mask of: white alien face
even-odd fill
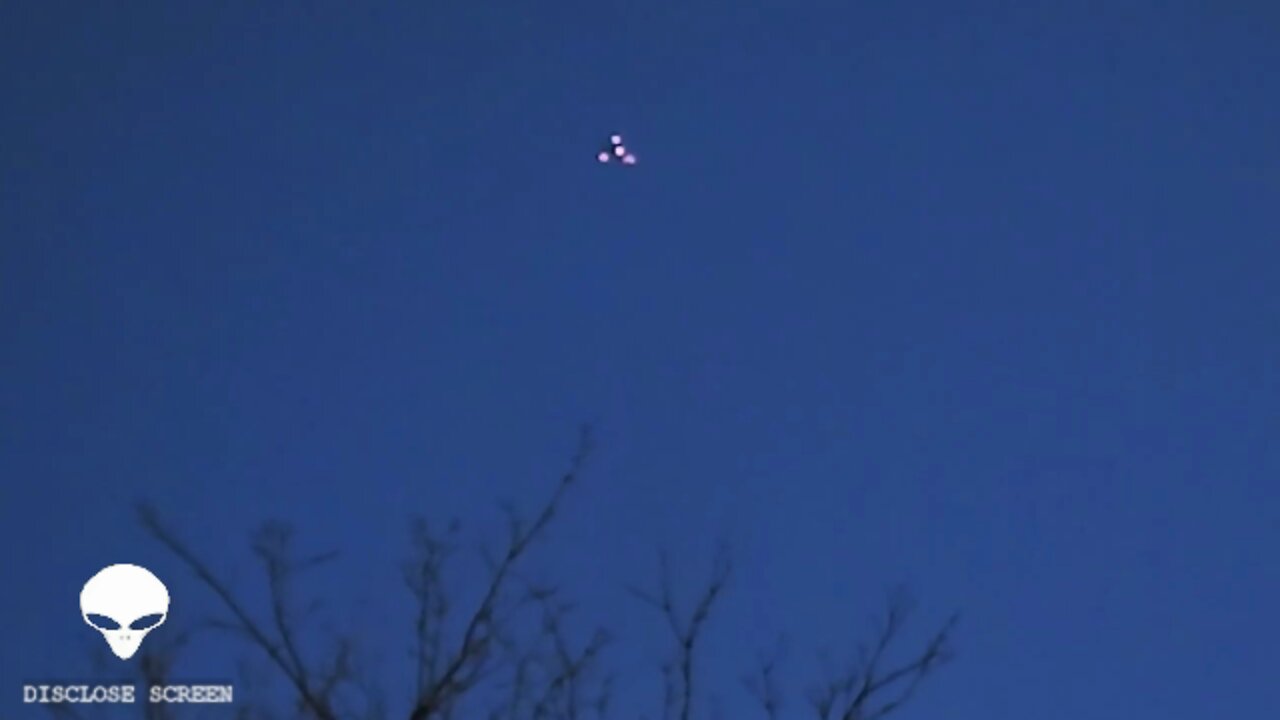
[[[82,616],[88,624],[101,632],[113,653],[121,659],[129,659],[136,653],[144,637],[153,629],[165,621],[169,607],[170,598],[166,587],[154,574],[142,567],[128,564],[116,564],[101,570],[85,584],[80,597]]]

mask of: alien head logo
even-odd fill
[[[157,577],[145,568],[129,564],[117,564],[105,568],[92,577],[84,586],[80,596],[82,615],[86,623],[101,632],[113,653],[121,659],[129,659],[137,652],[143,639],[150,631],[163,623],[167,616],[170,600],[167,588]]]

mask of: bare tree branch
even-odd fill
[[[780,639],[777,649],[760,659],[759,665],[754,674],[746,676],[743,680],[744,685],[748,692],[758,703],[767,720],[778,720],[782,702],[780,689],[778,688],[776,674],[780,660],[782,644]]]
[[[442,536],[435,533],[425,518],[416,518],[411,527],[411,540],[415,556],[404,567],[405,582],[417,603],[414,628],[415,697],[424,697],[427,686],[436,682],[439,671],[438,664],[443,653],[444,628],[450,607],[443,576],[443,567],[456,550],[459,525],[457,521],[452,522]]]
[[[461,641],[442,673],[416,701],[409,720],[429,720],[449,707],[471,687],[490,659],[490,646],[494,639],[497,605],[518,563],[526,554],[533,542],[541,536],[554,517],[568,490],[575,484],[592,449],[590,428],[584,428],[580,435],[579,444],[568,471],[564,475],[530,527],[526,529],[518,522],[511,522],[509,543],[505,553],[494,569],[486,591],[467,624]]]
[[[958,620],[958,616],[951,616],[939,631],[933,635],[922,651],[909,659],[885,668],[887,653],[900,634],[912,610],[912,604],[904,593],[900,592],[889,600],[887,611],[870,650],[863,649],[858,666],[852,671],[830,680],[811,695],[815,712],[820,720],[879,720],[901,708],[910,699],[927,676],[951,657],[949,645],[950,636]]]
[[[671,585],[669,563],[664,552],[660,557],[659,595],[654,595],[635,588],[630,589],[634,595],[660,612],[666,620],[676,645],[676,657],[672,663],[664,666],[664,717],[677,707],[679,720],[690,720],[694,693],[694,654],[704,626],[715,602],[725,589],[731,569],[727,551],[722,547],[716,558],[710,579],[695,604],[687,620],[683,620],[676,606]]]
[[[573,607],[567,603],[558,602],[553,591],[537,593],[536,598],[542,610],[542,631],[550,646],[550,656],[544,663],[547,678],[544,688],[532,710],[533,720],[544,720],[561,717],[567,720],[580,720],[590,711],[600,715],[607,706],[609,678],[603,679],[599,692],[593,701],[585,697],[588,675],[596,666],[602,652],[610,641],[610,634],[599,628],[580,650],[573,650],[565,625],[565,619]]]
[[[231,627],[247,635],[284,673],[298,694],[301,705],[318,720],[338,720],[332,708],[314,689],[292,638],[292,632],[286,621],[283,604],[283,579],[289,572],[289,566],[282,553],[289,539],[289,531],[270,522],[256,538],[254,549],[266,562],[271,588],[273,615],[281,640],[273,639],[261,625],[256,622],[223,582],[162,522],[154,508],[145,503],[138,506],[138,516],[143,527],[157,540],[177,556],[223,603],[236,620]],[[319,560],[314,558],[301,565],[315,564]]]

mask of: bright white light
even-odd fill
[[[622,143],[622,137],[616,134],[611,136],[611,144],[617,145]]]
[[[597,157],[599,162],[604,163],[608,162],[610,158],[609,154],[606,152],[600,152]]]

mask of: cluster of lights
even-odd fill
[[[598,161],[602,163],[608,163],[615,159],[615,158],[624,164],[633,165],[636,163],[636,157],[626,149],[621,136],[615,134],[610,137],[610,148],[600,152],[597,157]]]

